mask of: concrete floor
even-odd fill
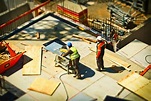
[[[121,86],[117,84],[117,81],[136,70],[141,70],[143,67],[134,62],[130,59],[126,57],[110,51],[106,49],[104,58],[105,66],[106,70],[102,72],[95,71],[96,68],[95,53],[89,50],[88,46],[89,47],[95,48],[95,43],[89,44],[79,39],[72,37],[72,34],[77,34],[82,36],[89,37],[95,39],[94,37],[84,32],[82,32],[73,27],[50,16],[38,22],[31,26],[32,30],[30,32],[29,28],[15,35],[6,41],[14,45],[13,49],[17,51],[23,51],[26,47],[20,43],[22,43],[30,45],[34,45],[43,46],[43,44],[55,38],[59,38],[61,40],[65,43],[69,41],[73,43],[73,44],[78,50],[81,56],[80,64],[80,68],[83,79],[77,79],[73,77],[73,74],[69,74],[63,75],[66,71],[59,67],[55,67],[54,62],[55,55],[49,51],[43,51],[42,58],[41,75],[33,76],[23,76],[22,73],[21,62],[23,59],[12,68],[6,72],[4,77],[6,81],[5,86],[6,90],[4,92],[3,96],[0,96],[0,101],[35,101],[64,101],[68,98],[69,101],[102,101],[108,96],[117,97],[123,99],[134,101],[145,101],[145,100],[131,92],[125,89],[119,96],[118,93],[122,90]],[[52,96],[44,94],[29,90],[28,89],[31,84],[37,77],[42,77],[48,79],[55,79],[61,83]],[[109,60],[106,56],[106,54],[112,54],[125,61],[131,65],[131,72],[124,70],[120,73],[109,67],[116,64]],[[40,39],[36,39],[35,32],[40,32]],[[135,51],[129,51],[130,56],[133,52],[135,55]],[[17,70],[12,73],[11,71],[15,69]],[[135,46],[139,48],[141,46]],[[61,80],[64,82],[62,84]],[[60,81],[59,77],[61,77]]]

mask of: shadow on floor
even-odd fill
[[[103,72],[104,70],[104,72],[115,73],[120,73],[124,71],[126,69],[124,67],[118,66],[114,66],[110,67],[105,67],[105,69],[101,71]]]
[[[89,78],[89,77],[93,77],[95,74],[95,72],[90,68],[86,66],[81,63],[79,65],[81,76],[82,74],[82,79]]]
[[[33,59],[29,57],[26,55],[24,55],[23,65],[24,65],[33,60]]]
[[[129,100],[123,99],[115,97],[109,96],[107,95],[104,100],[105,101],[131,101]]]
[[[23,55],[20,59],[14,66],[10,68],[1,75],[5,76],[9,76],[21,69],[23,68],[23,64],[24,65],[32,60],[31,58],[25,55]]]
[[[0,97],[0,101],[14,101],[25,94],[25,92],[21,90],[7,81],[4,80],[3,85],[2,89],[1,87]]]

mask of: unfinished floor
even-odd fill
[[[123,52],[115,53],[111,52],[111,51],[106,49],[105,54],[104,60],[105,64],[105,71],[99,72],[95,70],[96,68],[95,52],[92,52],[88,47],[95,49],[95,43],[89,44],[79,39],[72,37],[73,33],[78,35],[95,39],[95,37],[88,34],[89,33],[82,32],[71,26],[50,16],[25,29],[21,32],[15,35],[7,40],[5,41],[12,44],[11,48],[17,52],[25,50],[25,46],[27,45],[44,47],[43,44],[53,39],[58,38],[65,43],[69,41],[73,43],[73,44],[78,50],[81,56],[80,63],[80,68],[83,79],[77,79],[73,77],[73,74],[64,74],[68,72],[59,67],[55,67],[54,59],[56,55],[48,51],[42,50],[42,56],[41,75],[36,75],[24,76],[22,73],[22,62],[25,61],[23,57],[15,66],[4,73],[4,79],[6,80],[5,85],[6,90],[4,90],[0,100],[5,101],[63,101],[93,101],[91,100],[103,101],[108,96],[134,101],[146,101],[137,95],[126,89],[125,89],[119,94],[122,89],[121,85],[118,85],[117,81],[123,78],[129,74],[137,70],[141,70],[145,67],[132,61],[134,58],[136,61],[135,55],[135,51],[123,51],[128,53],[132,58],[128,58],[120,54]],[[41,93],[33,91],[28,89],[35,79],[41,77],[49,80],[53,79],[61,83],[51,96]],[[116,57],[121,60],[126,62],[131,65],[129,68],[132,71],[128,71],[125,69],[121,68],[107,57],[108,53]],[[147,45],[137,41],[140,45],[136,45],[136,48],[139,49],[139,52],[144,49],[143,47],[147,47]],[[35,32],[40,32],[40,39],[36,38]],[[117,67],[113,69],[112,65],[116,65]],[[27,55],[23,56],[26,57]],[[42,16],[44,15],[39,15]],[[31,29],[33,30],[28,30]]]

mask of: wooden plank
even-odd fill
[[[148,83],[148,84],[141,89],[140,89],[137,91],[134,92],[139,95],[143,95],[143,98],[146,98],[148,101],[151,100],[151,94],[150,96],[151,92],[151,83]]]
[[[45,94],[50,95],[52,95],[55,91],[59,85],[60,83],[61,82],[54,80],[56,79],[50,79],[50,80],[43,78],[36,78],[33,83],[32,83],[28,89],[31,90]]]
[[[143,86],[148,84],[149,82],[150,81],[146,79],[141,77],[140,75],[140,77],[131,82],[128,82],[130,83],[125,86],[128,86],[129,89],[133,91],[136,91],[143,87]]]
[[[119,81],[121,85],[122,84],[123,86],[127,86],[136,80],[141,76],[136,74],[137,73],[133,73],[128,75],[127,76]]]
[[[84,40],[85,40],[96,43],[96,40],[85,37],[73,34],[72,36],[76,38],[78,38]]]
[[[91,42],[83,38],[82,40],[87,43],[90,44],[91,44]]]
[[[151,94],[151,90],[150,86],[151,88],[151,84],[149,80],[142,76],[136,73],[133,73],[129,75],[122,79],[118,81],[118,84],[124,87],[138,95],[143,98],[147,100],[150,100],[151,99],[150,92]]]
[[[29,61],[31,58],[31,61],[30,61],[23,66],[22,73],[24,75],[39,75],[41,72],[40,73],[41,69],[41,51],[42,53],[41,48],[40,46],[25,46],[26,53],[25,54],[30,58]],[[26,60],[25,60],[23,61],[28,61]]]

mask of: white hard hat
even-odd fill
[[[97,36],[97,38],[96,39],[101,41],[102,39],[102,37],[101,36]]]

